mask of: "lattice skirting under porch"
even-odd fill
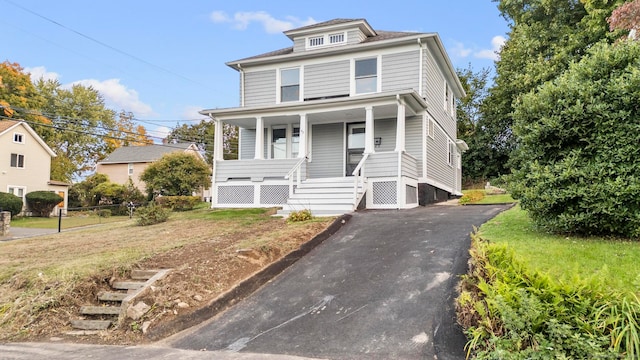
[[[225,207],[261,207],[278,206],[286,203],[289,196],[289,184],[279,183],[272,184],[244,182],[230,182],[215,185],[216,196],[214,206]]]
[[[418,186],[416,179],[405,177],[389,177],[385,178],[368,178],[367,208],[374,209],[397,209],[410,208],[418,206]]]

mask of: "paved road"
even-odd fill
[[[343,359],[366,358],[423,359],[463,359],[465,338],[455,323],[455,314],[452,306],[457,275],[466,271],[469,236],[473,226],[478,226],[508,206],[447,206],[423,207],[402,211],[368,211],[355,214],[348,224],[337,233],[253,295],[229,310],[195,328],[187,330],[165,341],[165,345],[183,349],[293,355],[317,358]]]
[[[39,236],[53,234],[57,233],[59,231],[56,229],[50,229],[30,228],[26,228],[14,227],[12,226],[9,231],[9,234],[5,236],[0,236],[0,241],[6,241],[19,239]]]

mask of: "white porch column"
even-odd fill
[[[214,144],[214,160],[219,161],[224,160],[223,153],[224,146],[223,145],[223,125],[222,121],[218,119],[214,119],[215,123]]]
[[[254,159],[264,159],[264,122],[262,117],[256,117],[256,133],[255,148],[255,152]]]
[[[405,104],[403,100],[398,97],[397,121],[396,145],[395,151],[400,152],[405,151]]]
[[[299,140],[298,158],[305,158],[308,154],[308,145],[307,134],[308,122],[306,114],[300,114]]]
[[[365,146],[364,153],[375,153],[374,146],[374,122],[373,107],[368,105],[365,109]]]

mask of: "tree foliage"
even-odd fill
[[[23,202],[21,198],[13,194],[2,192],[0,192],[0,211],[9,211],[11,214],[11,216],[15,216],[21,212],[23,207]]]
[[[634,0],[622,5],[613,11],[611,15],[608,19],[611,31],[620,30],[636,31],[640,30],[640,0]]]
[[[44,217],[49,217],[51,213],[57,204],[61,203],[64,199],[56,193],[49,191],[34,191],[26,194],[25,199],[29,209],[35,216]]]
[[[203,120],[196,124],[190,125],[185,124],[179,125],[172,129],[166,139],[168,143],[180,142],[194,143],[198,145],[199,149],[205,151],[205,158],[208,163],[212,163],[214,148],[215,124],[211,121]],[[223,129],[223,137],[224,141],[223,154],[224,159],[238,159],[238,128],[225,123]]]
[[[153,140],[148,137],[146,129],[144,126],[135,124],[133,113],[122,110],[117,115],[113,129],[109,129],[105,141],[107,145],[107,153],[110,153],[117,148],[124,146],[141,146],[153,144]]]
[[[149,194],[158,194],[172,196],[188,196],[201,188],[208,188],[210,184],[211,169],[208,164],[195,156],[184,152],[173,152],[165,155],[160,159],[147,167],[139,178],[146,183],[146,187]]]
[[[521,168],[514,173],[511,190],[538,225],[555,232],[640,237],[640,161],[640,106],[640,44],[634,41],[625,41],[614,45],[603,43],[596,45],[582,61],[572,65],[565,74],[522,97],[515,110],[516,130],[521,139],[519,154]]]

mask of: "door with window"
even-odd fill
[[[358,165],[363,156],[365,145],[365,123],[352,123],[347,125],[347,138],[346,161],[346,176],[351,176],[353,172]]]

